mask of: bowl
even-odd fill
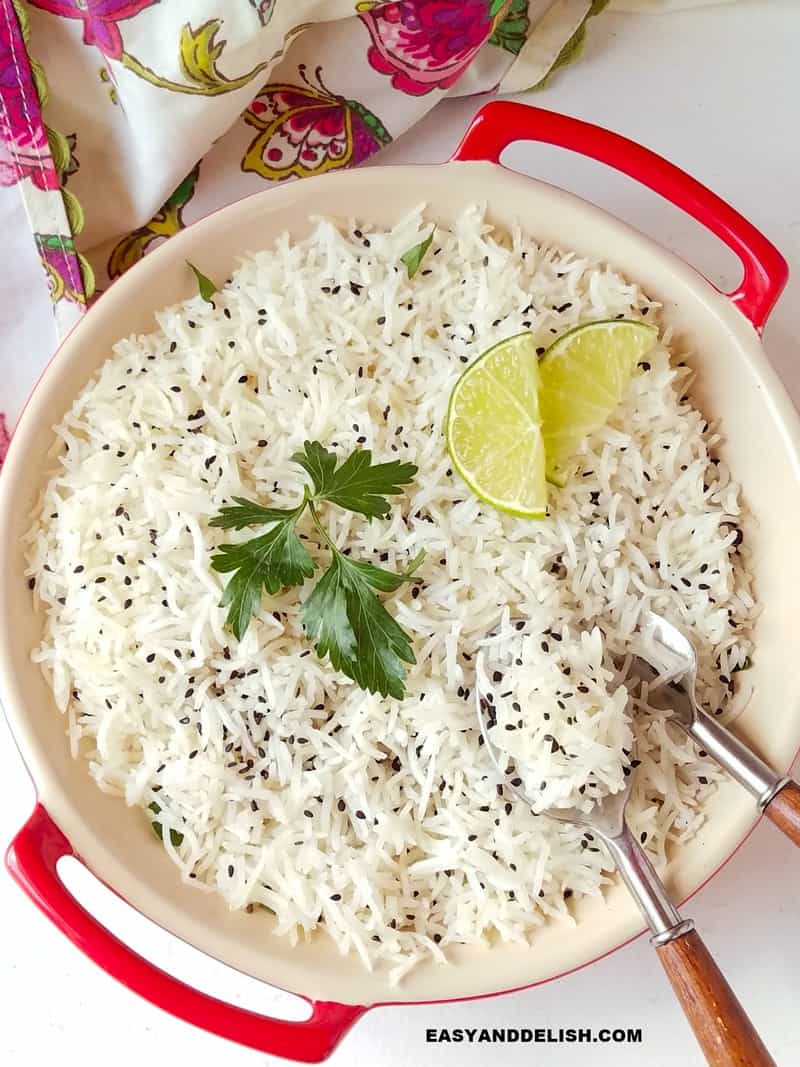
[[[736,729],[776,769],[787,769],[800,743],[800,629],[795,623],[795,591],[800,588],[800,555],[795,549],[800,517],[800,421],[762,348],[759,333],[786,280],[786,264],[766,238],[714,194],[655,154],[597,126],[516,103],[490,103],[478,114],[452,160],[440,166],[377,167],[306,179],[242,200],[191,226],[133,267],[102,296],[59,348],[35,389],[17,426],[0,480],[0,699],[38,792],[38,807],[8,849],[9,870],[35,902],[83,951],[129,987],[178,1016],[261,1051],[311,1061],[327,1056],[350,1025],[371,1005],[484,996],[544,982],[598,959],[642,931],[642,919],[624,887],[615,884],[603,899],[579,901],[574,921],[545,926],[532,948],[504,944],[454,947],[447,967],[431,962],[417,967],[397,989],[321,936],[295,946],[272,933],[269,914],[232,913],[220,896],[199,893],[181,882],[177,869],[144,829],[140,812],[98,791],[83,763],[72,759],[51,691],[29,656],[42,627],[24,578],[23,535],[47,474],[56,425],[120,337],[155,328],[154,311],[191,295],[186,260],[200,263],[211,276],[227,276],[240,254],[268,246],[285,230],[297,239],[310,231],[312,215],[354,216],[386,226],[423,200],[431,217],[446,223],[474,201],[487,201],[490,220],[505,226],[516,220],[537,237],[613,265],[664,305],[664,319],[696,357],[696,401],[723,426],[721,454],[741,484],[752,517],[747,532],[762,613],[757,620],[752,671],[753,696]],[[692,214],[730,246],[743,262],[744,280],[733,294],[722,294],[688,264],[618,219],[558,188],[521,176],[498,164],[501,150],[517,139],[543,140],[590,155],[635,177]],[[55,863],[64,854],[74,854],[105,884],[165,930],[247,974],[305,997],[313,1006],[308,1021],[287,1022],[258,1015],[199,993],[149,964],[111,935],[74,900],[59,879]],[[738,786],[727,782],[712,796],[701,832],[672,855],[665,877],[675,900],[688,897],[722,865],[756,822],[756,806]]]

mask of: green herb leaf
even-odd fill
[[[213,297],[219,290],[218,286],[209,278],[190,262],[185,261],[194,274],[197,282],[199,294],[204,301],[211,303]]]
[[[400,573],[391,572],[368,563],[345,557],[347,565],[362,576],[375,589],[382,592],[395,592],[404,582],[420,582],[420,578],[416,577],[415,573],[426,557],[426,550],[421,550],[413,560],[405,571]]]
[[[298,517],[301,509],[282,509],[265,507],[241,497],[234,497],[235,504],[221,507],[219,514],[209,521],[209,526],[218,528],[239,530],[247,527],[266,524]]]
[[[212,527],[239,530],[250,526],[271,525],[267,532],[239,544],[222,544],[210,561],[214,570],[230,574],[220,603],[228,608],[226,624],[240,640],[254,615],[258,612],[264,590],[272,594],[285,587],[299,585],[312,576],[317,565],[300,540],[294,527],[307,507],[321,537],[332,553],[331,563],[303,605],[304,629],[317,646],[319,657],[328,656],[334,668],[350,676],[363,690],[403,698],[407,665],[415,662],[409,637],[384,607],[377,594],[395,592],[403,582],[419,580],[413,575],[426,556],[421,551],[404,573],[394,573],[358,560],[352,560],[336,547],[319,519],[315,504],[326,501],[371,518],[389,514],[388,496],[399,493],[418,471],[415,465],[398,461],[374,464],[369,450],[355,450],[337,467],[337,455],[316,441],[305,441],[303,450],[292,457],[307,472],[314,489],[307,488],[302,503],[295,509],[270,508],[239,496],[210,521]]]
[[[178,831],[170,828],[170,841],[174,848],[179,846],[184,839],[184,835]],[[151,824],[152,829],[157,839],[163,843],[163,827],[160,821],[152,821]],[[160,807],[157,803],[153,802],[149,805],[149,809],[157,815],[161,811]]]
[[[403,486],[411,482],[418,471],[414,464],[397,461],[373,464],[370,450],[356,450],[337,468],[335,455],[317,442],[304,442],[304,452],[296,453],[292,458],[304,468],[313,481],[315,500],[326,500],[348,510],[365,515],[369,518],[386,516],[392,508],[386,496],[398,494]]]
[[[342,557],[337,553],[303,605],[303,626],[309,638],[317,641],[317,654],[321,658],[328,654],[334,669],[344,671],[351,679],[354,675],[357,650],[357,641],[347,615],[347,602],[342,569],[338,560]]]
[[[431,245],[435,232],[435,227],[426,239],[414,246],[401,256],[401,260],[407,268],[408,278],[413,278],[420,266],[424,257]]]
[[[238,640],[242,638],[252,617],[259,610],[263,588],[271,595],[286,587],[300,585],[313,574],[316,565],[296,534],[294,526],[302,507],[291,512],[264,534],[240,544],[221,545],[211,561],[212,568],[221,573],[235,572],[226,585],[220,605],[229,607],[226,623]]]
[[[395,574],[362,562],[351,560],[334,547],[331,564],[305,603],[303,611],[304,627],[308,636],[317,642],[317,652],[320,657],[329,656],[332,666],[354,680],[362,689],[399,699],[403,698],[407,664],[415,663],[409,637],[385,608],[374,591],[388,592],[396,590],[403,581],[413,579],[411,573]],[[423,560],[418,557],[412,566],[417,567]]]
[[[303,451],[292,454],[292,460],[302,466],[311,478],[316,494],[320,496],[324,495],[332,484],[337,460],[335,453],[328,450],[317,441],[304,441]]]

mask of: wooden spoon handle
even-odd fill
[[[800,846],[800,785],[791,779],[776,794],[765,808],[764,813],[795,845]]]
[[[711,1067],[776,1067],[775,1062],[766,1049],[732,990],[696,931],[692,930],[656,948],[657,952],[685,1014]]]

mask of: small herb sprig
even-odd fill
[[[433,241],[435,231],[435,227],[431,231],[427,238],[411,248],[400,257],[407,270],[408,279],[412,279],[419,269],[424,258]]]
[[[200,296],[206,303],[213,303],[213,296],[220,291],[216,283],[198,269],[195,265],[186,260],[187,265],[193,273],[198,287],[198,292]]]
[[[365,690],[402,699],[407,666],[415,662],[409,637],[386,609],[377,594],[396,591],[405,581],[418,581],[414,574],[426,555],[421,551],[405,572],[395,573],[349,557],[332,542],[319,517],[319,505],[326,502],[369,518],[384,517],[392,510],[387,497],[398,493],[417,475],[416,465],[397,461],[374,464],[369,450],[356,450],[337,466],[337,456],[317,442],[306,441],[303,450],[292,456],[310,478],[300,505],[289,509],[266,507],[238,496],[209,522],[211,526],[235,530],[269,524],[267,532],[240,544],[222,544],[210,562],[216,571],[231,574],[220,603],[229,608],[226,623],[239,640],[260,606],[263,589],[272,594],[288,587],[297,586],[312,577],[318,565],[297,535],[296,526],[306,509],[332,559],[303,606],[303,626],[321,658],[328,656],[333,667],[343,672]]]

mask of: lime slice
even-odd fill
[[[568,331],[554,342],[543,356],[539,365],[540,380],[539,405],[546,460],[546,475],[548,480],[561,487],[565,481],[565,465],[575,454],[586,437],[605,423],[622,398],[638,361],[655,346],[657,338],[657,328],[631,319],[587,323]]]
[[[538,361],[533,336],[526,332],[505,339],[488,350],[466,369],[456,384],[450,398],[445,427],[447,446],[456,469],[473,492],[482,500],[499,510],[527,518],[545,518],[547,495],[544,469],[545,460],[539,414],[539,384]]]

